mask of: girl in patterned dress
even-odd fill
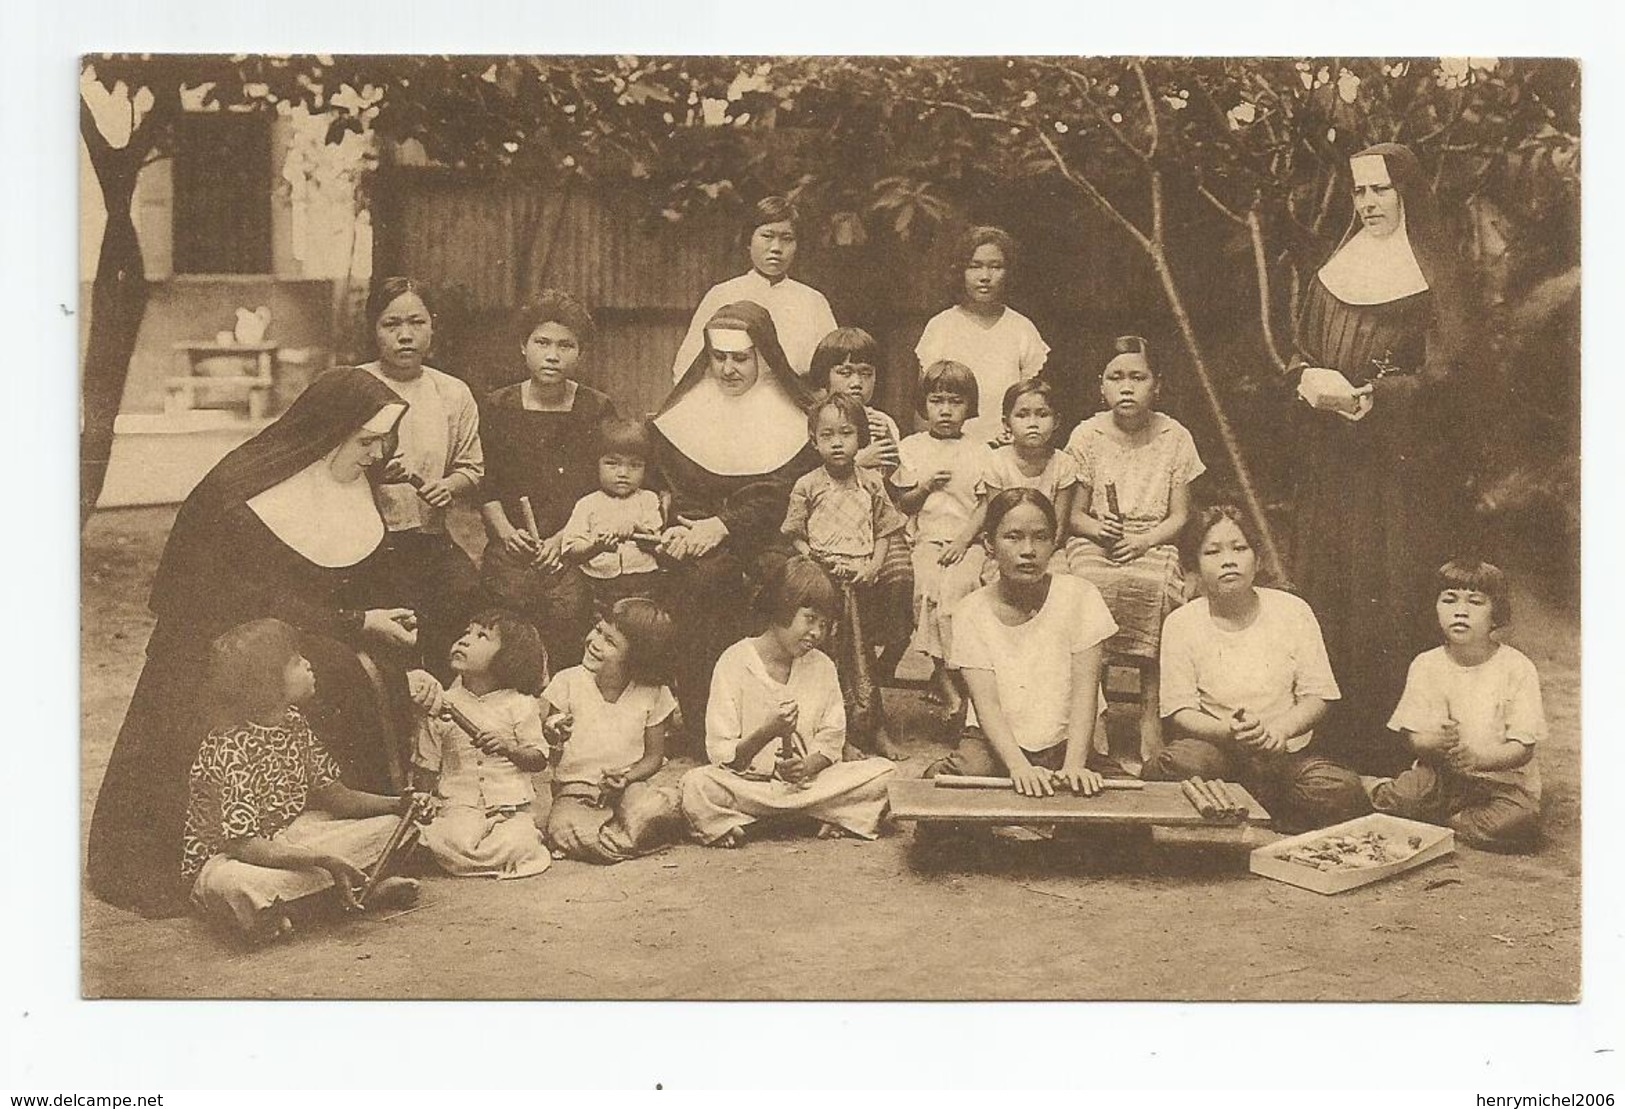
[[[858,747],[889,758],[898,757],[888,734],[880,693],[873,676],[875,638],[869,627],[880,618],[874,589],[893,542],[899,542],[907,522],[891,501],[880,476],[855,461],[870,440],[863,405],[848,393],[835,393],[815,405],[808,417],[810,437],[824,465],[797,480],[792,490],[782,529],[800,553],[811,557],[835,579],[842,597],[842,612],[838,622],[836,662],[846,706],[849,739]]]
[[[278,939],[292,931],[289,905],[332,889],[343,906],[374,908],[407,903],[417,897],[417,882],[401,877],[378,881],[365,907],[357,898],[397,826],[399,799],[351,790],[341,782],[338,764],[310,727],[299,706],[315,696],[317,679],[292,627],[277,619],[260,619],[236,627],[213,642],[209,658],[209,689],[216,722],[191,763],[181,871],[192,882],[191,901],[199,913],[233,928],[253,943]]]
[[[1118,753],[1118,761],[1131,771],[1161,748],[1157,663],[1162,623],[1187,597],[1176,542],[1190,512],[1189,484],[1206,471],[1190,434],[1178,421],[1154,409],[1159,385],[1143,338],[1125,335],[1114,342],[1115,354],[1103,371],[1100,390],[1107,409],[1078,424],[1067,445],[1080,470],[1072,515],[1073,538],[1066,548],[1071,572],[1089,580],[1098,588],[1120,629],[1107,646],[1108,658],[1141,669],[1140,744],[1137,753]]]

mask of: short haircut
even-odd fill
[[[389,276],[373,283],[366,302],[366,316],[369,327],[376,327],[384,312],[393,301],[408,293],[416,294],[427,308],[432,319],[436,316],[434,301],[424,284],[418,280],[407,276]]]
[[[1462,590],[1482,593],[1490,599],[1492,624],[1496,629],[1511,623],[1512,611],[1509,587],[1505,573],[1497,565],[1478,558],[1456,558],[1447,562],[1435,572],[1435,597],[1446,590]]]
[[[1012,486],[1001,490],[992,496],[988,502],[985,515],[983,534],[991,539],[1001,522],[1011,511],[1022,505],[1033,505],[1044,515],[1052,535],[1058,528],[1058,517],[1056,507],[1047,496],[1039,490],[1023,486]]]
[[[801,216],[796,206],[787,197],[780,195],[771,195],[761,199],[754,205],[749,214],[747,233],[753,235],[756,229],[765,225],[782,222],[789,222],[799,230]]]
[[[1236,525],[1249,545],[1256,553],[1261,551],[1261,539],[1250,517],[1240,508],[1231,504],[1216,504],[1199,508],[1192,513],[1179,537],[1178,546],[1181,563],[1188,572],[1194,572],[1199,562],[1201,549],[1209,532],[1222,521],[1228,520]]]
[[[1041,377],[1032,377],[1019,380],[1010,386],[1005,392],[1002,403],[1002,412],[1005,419],[1009,419],[1021,397],[1028,395],[1038,395],[1043,397],[1053,410],[1055,406],[1052,383]]]
[[[965,273],[977,249],[990,244],[998,246],[1003,256],[1006,270],[1005,293],[1014,284],[1017,272],[1018,250],[1014,238],[1001,227],[985,226],[972,226],[964,232],[956,242],[951,258],[950,287],[954,300],[959,301],[964,295]]]
[[[477,625],[496,632],[499,638],[499,648],[491,663],[491,674],[501,688],[509,688],[528,695],[538,694],[547,681],[548,661],[546,651],[536,626],[507,609],[489,608],[478,613],[468,621],[470,627]]]
[[[758,612],[771,624],[780,627],[788,626],[802,608],[811,608],[833,622],[840,615],[840,594],[827,572],[809,557],[797,555],[770,564],[765,571],[757,601]]]
[[[647,461],[652,451],[652,443],[647,425],[643,421],[627,417],[611,416],[602,420],[598,429],[596,449],[598,458],[613,454],[626,455]]]
[[[945,359],[933,362],[924,369],[920,379],[916,410],[923,418],[926,414],[926,400],[932,392],[951,392],[965,399],[968,404],[967,418],[979,416],[979,386],[973,372],[962,363]]]
[[[583,350],[592,345],[596,338],[596,324],[591,314],[582,302],[568,292],[553,288],[548,288],[541,291],[534,301],[518,310],[516,317],[516,334],[522,345],[536,329],[547,323],[558,323],[572,331]]]
[[[829,375],[833,368],[848,361],[873,365],[879,373],[878,355],[879,345],[873,336],[863,328],[843,327],[832,331],[821,340],[813,353],[807,377],[809,385],[816,389],[828,389]]]
[[[286,669],[301,652],[299,632],[279,619],[263,618],[235,626],[211,642],[207,663],[207,683],[210,727],[227,727],[253,721],[266,724],[278,718],[289,706],[286,691]]]
[[[602,618],[625,636],[629,645],[627,672],[632,681],[645,685],[664,685],[670,681],[673,667],[674,626],[672,618],[666,610],[649,598],[636,596],[618,600]]]
[[[808,429],[810,438],[816,439],[818,421],[824,411],[833,407],[842,416],[851,421],[856,429],[860,448],[870,446],[871,436],[865,407],[854,397],[846,393],[835,393],[815,402],[808,412]]]

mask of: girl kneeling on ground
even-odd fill
[[[1145,779],[1179,780],[1195,776],[1239,782],[1268,808],[1277,827],[1315,828],[1360,815],[1370,809],[1356,774],[1310,750],[1315,728],[1339,694],[1318,623],[1308,604],[1289,592],[1255,587],[1256,545],[1250,520],[1235,506],[1218,505],[1196,512],[1181,539],[1180,552],[1187,571],[1198,574],[1202,595],[1169,614],[1161,637],[1160,709],[1177,737],[1145,763]]]

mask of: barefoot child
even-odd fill
[[[834,393],[815,405],[808,417],[810,437],[824,465],[798,479],[793,487],[782,529],[800,553],[811,557],[834,578],[842,594],[837,666],[844,694],[849,738],[857,748],[894,758],[879,692],[873,679],[873,636],[869,629],[881,621],[872,590],[893,542],[899,542],[907,522],[891,501],[879,475],[856,464],[858,453],[869,444],[869,429],[861,403],[847,393]]]
[[[651,599],[635,597],[620,600],[602,617],[587,638],[582,664],[557,674],[542,695],[542,711],[552,739],[563,747],[553,775],[553,804],[547,822],[547,835],[556,856],[607,865],[633,858],[680,836],[683,827],[675,799],[647,783],[664,762],[668,724],[677,704],[667,685],[674,637],[671,617]]]
[[[833,395],[845,392],[863,405],[869,428],[869,443],[858,451],[857,467],[888,480],[899,465],[899,444],[903,438],[896,422],[888,413],[872,405],[879,367],[879,345],[870,333],[860,328],[838,328],[823,338],[813,354],[808,380],[814,390]],[[914,582],[910,546],[904,533],[893,535],[876,579],[868,589],[873,602],[865,612],[864,631],[881,652],[876,680],[883,683],[893,677],[913,632],[913,600]]]
[[[1250,520],[1235,506],[1219,505],[1200,510],[1180,539],[1185,568],[1198,576],[1203,594],[1170,614],[1162,634],[1161,708],[1176,737],[1145,764],[1145,779],[1171,781],[1195,777],[1237,781],[1263,803],[1280,827],[1315,828],[1360,815],[1369,808],[1356,775],[1313,751],[1314,728],[1339,694],[1316,618],[1306,602],[1288,592],[1255,587],[1256,547]]]
[[[1187,598],[1176,542],[1190,510],[1189,484],[1206,471],[1189,432],[1174,419],[1155,410],[1159,384],[1142,338],[1124,335],[1114,342],[1115,354],[1101,374],[1101,394],[1107,408],[1076,427],[1066,448],[1078,463],[1078,490],[1071,518],[1072,539],[1067,549],[1071,572],[1090,580],[1100,591],[1120,630],[1107,647],[1108,658],[1140,669],[1141,707],[1138,751],[1117,753],[1118,761],[1132,771],[1162,746],[1158,667],[1160,638],[1165,618]]]
[[[1505,575],[1497,566],[1483,561],[1451,561],[1438,570],[1435,609],[1445,644],[1419,655],[1410,666],[1404,692],[1387,726],[1405,733],[1417,757],[1415,764],[1395,778],[1377,780],[1369,791],[1376,810],[1450,826],[1469,845],[1491,850],[1528,851],[1538,837],[1541,783],[1533,753],[1547,735],[1538,675],[1532,662],[1514,647],[1497,642],[1493,633],[1511,619]]]
[[[964,599],[954,613],[953,659],[969,689],[979,726],[967,728],[954,755],[934,768],[934,773],[1010,776],[1018,792],[1028,796],[1050,796],[1059,785],[1089,795],[1101,789],[1101,777],[1085,767],[1098,717],[1102,643],[1117,629],[1095,588],[1082,579],[1049,573],[1059,517],[1044,494],[1024,486],[998,492],[987,505],[985,543],[998,568],[998,579]]]
[[[232,926],[253,942],[271,941],[291,931],[289,905],[333,889],[335,902],[356,909],[358,895],[396,827],[399,799],[354,791],[341,784],[338,765],[312,731],[299,707],[314,695],[317,681],[293,628],[277,619],[260,619],[236,627],[212,643],[209,660],[210,703],[216,722],[191,765],[182,862],[182,876],[193,878],[191,902],[205,916]],[[417,895],[417,883],[405,878],[384,878],[375,888],[366,908],[411,902]]]
[[[592,592],[597,610],[601,613],[626,596],[655,597],[659,569],[653,550],[665,525],[663,508],[659,494],[643,487],[651,444],[645,423],[628,418],[610,417],[599,426],[598,449],[598,489],[580,498],[563,528],[560,554],[565,561],[579,564]]]
[[[429,711],[419,724],[414,770],[415,784],[438,799],[438,812],[422,834],[422,842],[442,869],[455,876],[527,877],[546,871],[551,857],[535,824],[531,806],[535,796],[531,776],[547,766],[548,756],[534,692],[545,676],[546,656],[534,626],[504,610],[489,610],[476,616],[450,651],[450,671],[457,676],[444,692],[429,684],[428,675],[414,673],[412,685],[418,701]],[[453,709],[477,730],[472,736],[452,715]]]
[[[758,605],[768,625],[762,634],[741,640],[725,651],[714,670],[706,722],[706,749],[712,764],[689,771],[681,781],[682,809],[696,838],[708,845],[732,847],[743,841],[745,829],[758,820],[803,815],[821,821],[820,836],[845,834],[875,839],[887,804],[887,784],[896,770],[889,760],[878,758],[841,762],[846,730],[842,696],[833,662],[818,649],[838,610],[838,593],[826,573],[809,558],[796,555],[767,573]]]
[[[932,659],[934,696],[953,720],[963,709],[963,697],[947,671],[948,633],[943,589],[948,568],[969,555],[976,563],[962,572],[973,575],[982,557],[980,549],[970,547],[964,537],[977,505],[975,486],[991,455],[986,443],[964,436],[965,422],[978,411],[976,379],[968,368],[956,361],[937,361],[927,367],[921,381],[920,412],[927,422],[927,430],[906,437],[899,446],[900,465],[891,478],[899,509],[909,515],[915,580],[915,647]]]

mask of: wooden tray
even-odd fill
[[[1389,878],[1454,852],[1454,832],[1450,829],[1380,813],[1374,813],[1329,827],[1280,840],[1254,850],[1250,857],[1250,870],[1254,873],[1322,894],[1333,894]],[[1421,836],[1422,846],[1413,854],[1401,860],[1376,866],[1325,871],[1282,859],[1280,855],[1297,846],[1335,835],[1364,833],[1368,831],[1378,831],[1392,841],[1404,844],[1413,836]]]
[[[1089,798],[1066,793],[1044,798],[1023,797],[1011,789],[937,789],[930,779],[893,780],[888,789],[893,817],[904,820],[1004,824],[1129,824],[1179,826],[1228,827],[1268,823],[1270,816],[1260,803],[1235,783],[1226,783],[1250,811],[1245,822],[1209,820],[1202,817],[1185,798],[1178,782],[1146,782],[1140,790],[1110,790]]]

